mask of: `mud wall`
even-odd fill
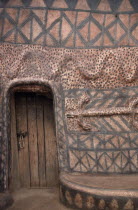
[[[0,49],[0,90],[1,112],[0,143],[1,190],[6,189],[8,185],[8,174],[9,164],[8,160],[9,150],[9,136],[10,138],[8,123],[10,114],[9,109],[9,93],[12,87],[21,84],[32,84],[48,85],[52,88],[55,99],[55,110],[60,169],[73,172],[102,173],[130,173],[138,171],[137,156],[137,134],[137,102],[138,93],[137,89],[138,53],[137,47],[138,43],[138,16],[137,12],[138,6],[136,1],[121,0],[116,2],[103,0],[95,1],[70,1],[66,0],[42,1],[15,1],[9,0],[6,5],[1,3],[0,16],[1,25],[0,32],[1,33],[0,40],[1,44]]]

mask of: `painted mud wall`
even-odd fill
[[[0,31],[1,35],[0,39],[1,43],[0,50],[0,99],[1,117],[0,140],[0,165],[1,169],[0,177],[0,181],[1,190],[7,188],[8,172],[9,166],[8,162],[9,146],[9,134],[7,121],[9,120],[8,92],[13,85],[32,83],[35,84],[48,85],[52,88],[55,98],[55,106],[57,137],[59,152],[59,158],[60,170],[64,170],[72,172],[107,173],[135,173],[138,171],[137,132],[138,127],[136,113],[138,92],[137,90],[138,52],[137,48],[138,42],[138,6],[136,1],[121,0],[116,2],[103,0],[95,1],[65,1],[61,0],[47,1],[15,1],[9,0],[6,5],[1,3],[0,16]],[[104,111],[103,115],[99,110]],[[90,116],[83,116],[84,113]]]

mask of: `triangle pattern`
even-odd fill
[[[9,8],[6,9],[6,14],[7,12],[9,16],[15,21],[16,21],[17,9]]]
[[[73,24],[75,24],[76,14],[76,13],[71,12],[73,11],[65,11],[64,13],[68,18],[71,22]]]
[[[33,22],[33,26],[32,27],[36,30],[33,30],[32,40],[34,41],[35,38],[42,32],[42,28],[41,27],[35,19],[34,17]]]
[[[100,152],[99,151],[98,157],[99,155],[98,160],[98,164],[99,162],[98,169],[99,167],[98,171],[103,171],[106,167],[105,161],[105,157],[106,153],[102,152],[104,153]]]
[[[62,20],[62,23],[64,27],[62,27],[62,36],[63,40],[67,37],[72,30],[72,29],[70,25],[64,17]]]
[[[104,38],[104,45],[107,46],[112,46],[114,44],[105,33]]]
[[[76,6],[76,9],[89,10],[91,9],[89,7],[86,0],[81,0],[81,5],[79,0]]]
[[[97,20],[97,22],[98,22],[102,25],[103,25],[104,19],[104,14],[100,14],[100,15],[97,13],[93,13],[92,15],[95,20]]]
[[[113,26],[108,29],[109,32],[114,39],[116,39],[115,27],[115,23]]]
[[[129,148],[130,144],[129,146],[129,142],[127,138],[123,137],[120,136],[119,139],[121,143],[120,146],[121,144],[121,148]]]
[[[136,39],[138,40],[138,23],[137,25],[133,31],[132,30],[132,34],[135,38]]]
[[[72,136],[68,136],[68,140],[70,145],[74,147],[78,146],[77,145],[77,143]]]
[[[19,34],[18,33],[17,42],[21,44],[24,43],[25,43],[25,41],[21,35]]]
[[[96,171],[97,173],[97,169],[96,160],[91,158],[90,157],[87,153],[87,159],[90,166],[88,167],[91,169],[93,170],[91,171]]]
[[[86,23],[83,28],[82,27],[79,31],[84,39],[86,40],[84,41],[88,41],[88,31],[89,23]]]
[[[52,6],[52,8],[68,8],[68,7],[65,1],[63,0],[55,0]]]
[[[15,38],[15,31],[13,32],[7,37],[5,39],[6,42],[12,42],[10,43],[14,42]]]
[[[30,5],[31,7],[45,7],[45,4],[44,4],[43,0],[32,0]],[[24,0],[25,1],[25,0]],[[26,1],[27,1],[27,0]]]
[[[27,20],[31,15],[31,13],[29,9],[22,9],[20,13],[19,19],[18,22],[19,25],[22,24],[27,21]]]
[[[120,6],[123,0],[108,0],[111,8],[112,10],[113,11],[119,10],[118,9]]]
[[[110,138],[111,139],[107,140],[106,145],[107,148],[119,148],[119,146],[117,138],[115,137],[112,138],[112,136],[108,138]]]
[[[123,28],[121,27],[119,23],[117,25],[117,37],[116,37],[118,41],[120,39],[125,32]]]
[[[88,162],[89,164],[87,157],[86,159],[86,154],[82,159],[81,161],[83,164],[84,165],[87,167],[87,171],[89,167],[89,166]],[[94,164],[94,161],[93,162]],[[86,168],[85,167],[85,169],[86,169]]]
[[[100,1],[98,8],[97,6],[97,10],[106,11],[111,11],[111,10],[108,0],[101,0],[101,3]]]
[[[79,156],[80,156],[78,151],[75,152],[75,156],[74,153],[71,151],[69,152],[70,156],[70,162],[72,169],[79,161]]]
[[[133,6],[134,10],[138,11],[138,1],[136,0],[130,0],[131,5]]]
[[[84,47],[85,45],[78,35],[77,33],[76,38],[76,47]]]
[[[85,12],[79,12],[78,15],[77,21],[77,25],[82,24],[83,21],[84,23],[85,19],[87,19],[89,17],[89,13]]]
[[[60,17],[60,11],[54,11],[56,10],[51,11],[53,10],[48,10],[47,21],[47,28],[51,26],[54,22],[55,21]]]
[[[12,25],[10,21],[9,21],[6,17],[4,26],[3,35],[4,35],[9,32],[9,31],[13,29],[14,26]]]
[[[118,11],[133,11],[133,9],[129,1],[127,0],[123,0],[123,1],[120,6]]]
[[[44,35],[40,37],[35,43],[39,45],[43,45],[44,41]]]
[[[47,7],[50,7],[48,8],[52,7],[53,3],[55,0],[43,0]]]
[[[66,3],[70,9],[75,9],[76,5],[78,1],[79,0],[65,0]]]
[[[107,166],[107,168],[110,168],[112,164],[113,160],[112,162],[112,158],[109,157],[111,156],[105,155],[106,162]]]
[[[101,0],[87,0],[87,4],[89,5],[90,9],[94,10],[97,9],[98,6]]]
[[[25,7],[26,6],[30,6],[30,3],[33,1],[31,0],[26,0],[28,1],[24,0],[21,0]]]
[[[30,33],[31,25],[31,21],[28,21],[21,29],[22,33],[26,36],[29,41],[30,39]]]
[[[101,31],[96,24],[91,21],[90,26],[90,40],[93,40]]]
[[[105,26],[109,26],[111,23],[115,21],[115,16],[112,14],[108,14],[106,15]]]
[[[11,1],[7,1],[7,5],[5,6],[23,6],[23,4],[21,0],[9,0]]]
[[[119,15],[119,18],[124,25],[128,28],[129,26],[129,15],[127,13],[126,15],[122,14],[124,15]]]
[[[81,164],[78,162],[74,169],[76,170],[74,171],[79,171],[77,172],[81,171]]]
[[[59,31],[60,23],[59,22],[55,24],[54,27],[53,26],[49,33],[52,35],[53,35],[53,37],[57,40],[59,40]]]
[[[43,24],[45,20],[45,10],[41,10],[41,13],[40,10],[35,10],[37,9],[33,10],[33,12],[42,22]]]

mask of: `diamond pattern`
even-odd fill
[[[137,18],[138,4],[138,0],[106,0],[107,3],[105,8],[102,0],[82,0],[81,6],[78,0],[45,0],[41,1],[31,0],[17,0],[13,1],[9,0],[0,0],[0,35],[1,33],[0,42],[31,44],[38,44],[46,46],[70,48],[84,48],[107,47],[130,46],[134,46],[138,45],[138,23]],[[113,118],[111,120],[104,118],[96,122],[93,122],[93,126],[97,126],[97,122],[102,133],[90,135],[85,135],[81,134],[77,135],[70,132],[68,134],[69,150],[67,153],[66,141],[64,129],[63,115],[61,111],[63,108],[61,102],[61,91],[57,89],[58,93],[57,102],[57,116],[59,136],[59,142],[60,152],[59,156],[61,165],[59,167],[66,169],[68,166],[68,152],[73,154],[70,156],[70,167],[72,171],[95,172],[119,172],[123,173],[132,171],[137,173],[138,167],[138,156],[137,147],[138,149],[137,134],[130,127],[125,117]],[[98,100],[98,92],[89,91],[89,95],[95,99],[85,108],[96,107],[111,107],[114,103],[114,106],[123,106],[127,99],[120,90],[114,90],[116,91],[102,92],[102,96]],[[0,125],[0,183],[0,190],[6,189],[6,181],[4,177],[6,173],[7,143],[6,142],[7,136],[2,137],[2,125]],[[138,89],[127,89],[127,96],[134,97],[138,94]],[[74,92],[74,90],[70,90],[67,95],[78,97],[82,94],[81,90]],[[119,92],[123,95],[122,100],[119,97]],[[111,98],[112,94],[116,96],[115,99]],[[116,16],[111,13],[116,12]],[[110,126],[112,122],[115,126]],[[2,118],[6,120],[3,114]],[[96,149],[97,153],[92,150]],[[103,96],[107,96],[106,100]]]
[[[19,43],[30,44],[40,44],[46,46],[56,47],[79,48],[111,47],[126,46],[136,46],[138,43],[137,33],[138,29],[138,24],[135,12],[131,14],[126,13],[123,15],[119,13],[115,18],[115,14],[101,13],[92,13],[89,11],[85,12],[79,11],[76,12],[74,9],[78,1],[68,1],[66,0],[65,4],[69,6],[69,8],[75,11],[66,11],[63,7],[61,12],[59,8],[57,11],[51,9],[49,10],[46,9],[41,11],[36,7],[31,7],[34,9],[16,8],[9,8],[1,10],[1,14],[0,17],[2,24],[0,28],[1,38],[1,42]],[[92,5],[90,6],[95,9],[100,1],[87,1],[88,5]],[[44,0],[46,7],[50,7],[56,2],[54,1]],[[27,4],[32,5],[31,1],[27,1],[26,5]],[[116,8],[120,3],[122,1],[117,1]],[[112,1],[108,1],[113,5]]]
[[[138,134],[136,130],[132,128],[132,127],[128,121],[127,117],[122,115],[112,116],[108,117],[106,116],[97,118],[91,117],[90,121],[92,128],[91,132],[85,132],[73,129],[75,131],[68,130],[68,141],[69,147],[70,167],[72,171],[91,172],[115,173],[138,172],[138,162],[137,164],[138,156]],[[138,97],[138,87],[127,87],[123,88],[108,90],[87,90],[87,94],[90,98],[90,102],[86,105],[85,109],[88,110],[91,108],[99,109],[115,107],[124,107],[132,97]],[[73,104],[74,97],[78,101],[85,92],[84,90],[78,90],[69,90],[65,92],[66,97],[68,97],[68,101],[70,98]],[[96,130],[93,128],[99,128]]]
[[[123,173],[130,172],[130,167],[133,172],[137,172],[138,170],[138,166],[137,162],[138,154],[137,152],[131,152],[131,161],[129,160],[128,151],[114,151],[116,152],[108,151],[104,152],[84,151],[78,151],[71,149],[69,151],[70,163],[70,167],[72,171],[79,172],[96,172],[94,173],[103,172],[105,173],[110,172],[108,173],[114,172]]]
[[[85,149],[97,151],[106,150],[111,150],[109,149],[116,150],[125,149],[130,150],[137,149],[138,147],[138,134],[136,133],[128,133],[130,134],[125,133],[120,135],[106,134],[97,134],[93,135],[89,134],[78,134],[80,135],[74,134],[68,134],[68,137],[69,147],[73,149],[77,148],[77,149],[81,150]]]

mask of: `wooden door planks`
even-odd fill
[[[45,141],[46,159],[46,176],[47,186],[49,187],[57,185],[58,181],[58,177],[57,156],[56,138],[55,133],[55,125],[54,120],[53,105],[52,100],[48,99],[46,100],[44,100],[44,119],[45,137]]]
[[[42,187],[50,187],[58,185],[58,169],[57,150],[55,130],[54,114],[53,109],[53,101],[44,96],[33,93],[15,93],[15,106],[14,103],[14,97],[11,106],[12,113],[11,126],[11,130],[12,152],[13,156],[12,161],[12,182],[13,187],[17,188],[17,185],[21,187],[31,187],[35,188]],[[17,141],[18,143],[17,134],[15,133],[22,133],[27,131],[28,135],[24,138],[25,142],[24,148],[18,150]],[[15,107],[15,110],[12,108]]]
[[[39,173],[39,177],[40,187],[46,187],[46,166],[45,161],[46,163],[45,156],[45,140],[44,142],[45,137],[44,132],[44,98],[41,96],[36,96],[36,101],[37,117],[37,132],[38,148],[38,161]]]
[[[24,139],[24,148],[20,150],[18,150],[19,162],[19,169],[20,183],[21,187],[26,187],[30,186],[30,173],[29,160],[28,141],[28,137],[27,135]],[[27,112],[26,99],[26,95],[21,93],[15,95],[16,113],[17,130],[17,134],[21,132],[27,132],[28,128],[27,127]]]
[[[11,183],[10,188],[11,190],[16,189],[18,189],[20,187],[19,174],[19,173],[18,152],[17,138],[16,131],[16,120],[15,109],[15,105],[14,94],[12,94],[11,97],[11,164],[10,181],[10,185]]]
[[[36,99],[34,95],[35,94],[31,94],[27,96],[27,101],[28,119],[28,125],[29,141],[29,145],[30,163],[30,171],[31,181],[30,186],[33,187],[38,187],[39,185],[39,181],[38,164],[38,149],[37,134],[37,130],[36,113]]]

